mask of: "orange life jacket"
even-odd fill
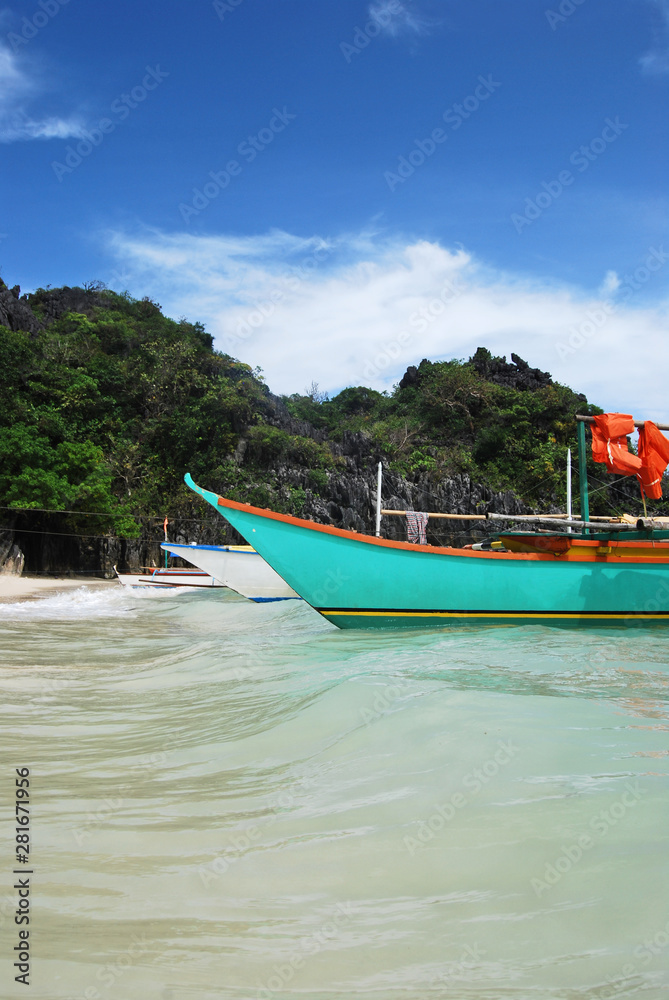
[[[662,434],[654,423],[646,420],[639,432],[638,452],[642,463],[642,468],[639,477],[646,497],[659,500],[662,496],[662,480],[663,474],[669,462],[669,440]]]
[[[609,472],[625,475],[636,475],[644,495],[652,499],[660,499],[662,495],[662,476],[669,462],[669,441],[652,421],[646,421],[639,432],[638,455],[631,454],[628,447],[627,435],[634,432],[634,421],[631,415],[613,413],[595,416],[592,428],[592,447],[594,461],[605,463]]]
[[[593,457],[596,462],[605,462],[608,472],[630,475],[636,474],[641,470],[642,462],[639,457],[629,452],[628,446],[627,435],[634,432],[634,418],[630,415],[612,413],[595,416],[592,428],[592,439]]]

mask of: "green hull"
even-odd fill
[[[188,475],[185,482],[205,499],[247,540],[295,591],[326,618],[340,628],[389,628],[537,624],[562,627],[669,623],[669,561],[566,561],[559,558],[432,548],[385,541],[235,503],[196,486]]]

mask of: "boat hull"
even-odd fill
[[[193,485],[261,554],[286,582],[329,621],[341,628],[389,628],[537,624],[562,627],[669,623],[669,545],[650,546],[648,556],[598,555],[597,541],[576,554],[491,552],[421,546],[378,539],[236,503]]]
[[[120,573],[115,569],[116,575],[121,585],[134,590],[172,590],[210,588],[223,586],[213,576],[200,570],[179,570],[158,568],[141,574],[132,574]]]
[[[226,546],[174,544],[169,542],[160,544],[163,549],[191,563],[212,576],[221,584],[256,602],[265,602],[290,599],[300,599],[298,595],[251,546]]]

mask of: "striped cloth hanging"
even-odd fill
[[[417,542],[422,545],[427,544],[426,531],[429,515],[428,513],[410,511],[406,511],[407,529],[407,541],[415,543]]]

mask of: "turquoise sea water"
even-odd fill
[[[567,631],[536,627],[470,631],[341,632],[299,602],[256,605],[219,591],[142,601],[115,588],[82,589],[0,607],[3,858],[1,995],[77,1000],[227,1000],[367,997],[379,1000],[446,997],[468,1000],[638,997],[649,1000],[669,996],[668,757],[669,636],[661,631]],[[13,795],[15,766],[31,770],[31,987],[14,983]]]

